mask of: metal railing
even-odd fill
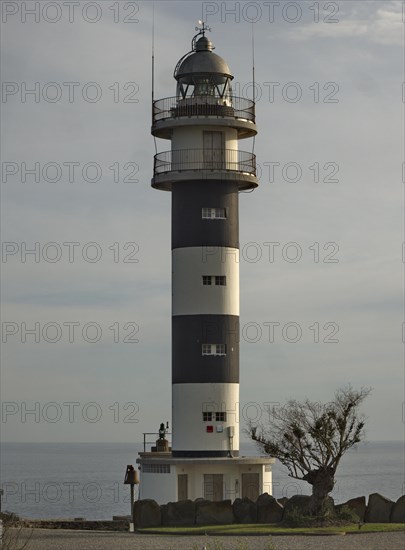
[[[149,445],[155,445],[157,440],[159,439],[159,433],[155,432],[144,432],[143,435],[143,452],[146,452],[146,446]],[[154,440],[148,440],[148,436],[154,436]],[[166,432],[166,435],[171,435],[171,432]]]
[[[228,117],[247,120],[255,123],[255,104],[252,100],[235,96],[231,96],[224,98],[206,95],[181,99],[174,97],[170,97],[153,101],[153,124],[159,121],[181,117],[211,116],[222,117]]]
[[[226,171],[241,172],[250,174],[256,177],[256,156],[252,153],[243,151],[227,149],[183,149],[181,150],[167,151],[156,154],[154,158],[154,176],[161,174],[170,172],[192,170]]]

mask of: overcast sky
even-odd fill
[[[402,3],[398,1],[315,2],[103,2],[40,2],[38,15],[23,12],[23,2],[2,2],[2,260],[2,439],[8,441],[136,441],[171,417],[171,309],[170,194],[150,188],[155,147],[150,131],[152,8],[155,4],[155,99],[175,95],[174,66],[189,49],[198,19],[205,18],[212,29],[209,37],[232,70],[236,95],[252,96],[252,29],[255,37],[255,67],[258,137],[239,143],[242,150],[255,151],[261,172],[260,186],[252,193],[240,194],[241,298],[241,424],[265,410],[265,402],[281,403],[290,398],[329,401],[337,388],[347,383],[374,388],[365,405],[368,440],[398,440],[403,438],[404,367],[402,334],[404,265],[402,259],[404,216],[402,171],[403,153],[403,40]],[[158,151],[170,150],[170,141],[156,140]],[[25,2],[28,9],[35,9],[35,2]],[[37,246],[37,254],[25,254]],[[37,335],[25,332],[37,327]]]

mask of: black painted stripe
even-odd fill
[[[231,315],[179,315],[172,317],[172,383],[239,383],[239,317]],[[202,356],[202,343],[218,344],[223,342],[226,346],[226,356]]]
[[[204,450],[196,451],[178,451],[180,450],[174,451],[173,449],[172,453],[172,457],[175,458],[183,457],[186,458],[196,458],[201,457],[199,458],[220,457],[231,457],[230,451],[208,451]],[[239,451],[234,450],[236,451],[232,451],[232,457],[239,457]]]
[[[202,246],[217,246],[239,248],[238,199],[238,183],[233,181],[209,180],[196,180],[194,181],[179,182],[173,185],[172,198],[172,249],[181,247]],[[225,208],[227,217],[223,219],[202,219],[202,211],[203,207],[218,208]]]

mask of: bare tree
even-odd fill
[[[255,426],[251,422],[248,427],[249,436],[257,442],[260,449],[271,456],[278,459],[287,469],[291,477],[307,481],[313,487],[309,511],[311,515],[325,517],[331,513],[328,496],[334,487],[336,471],[344,454],[364,438],[365,417],[359,413],[359,407],[372,390],[368,388],[362,388],[358,392],[349,385],[337,390],[333,401],[325,404],[311,402],[307,399],[302,402],[290,399],[284,407],[271,409],[268,424]]]

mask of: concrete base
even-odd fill
[[[205,458],[173,458],[172,453],[142,452],[136,461],[140,470],[140,499],[152,499],[161,504],[189,499],[193,500],[200,498],[214,501],[229,500],[233,501],[237,498],[247,497],[254,501],[262,493],[272,494],[272,473],[271,469],[276,459],[265,457]]]

